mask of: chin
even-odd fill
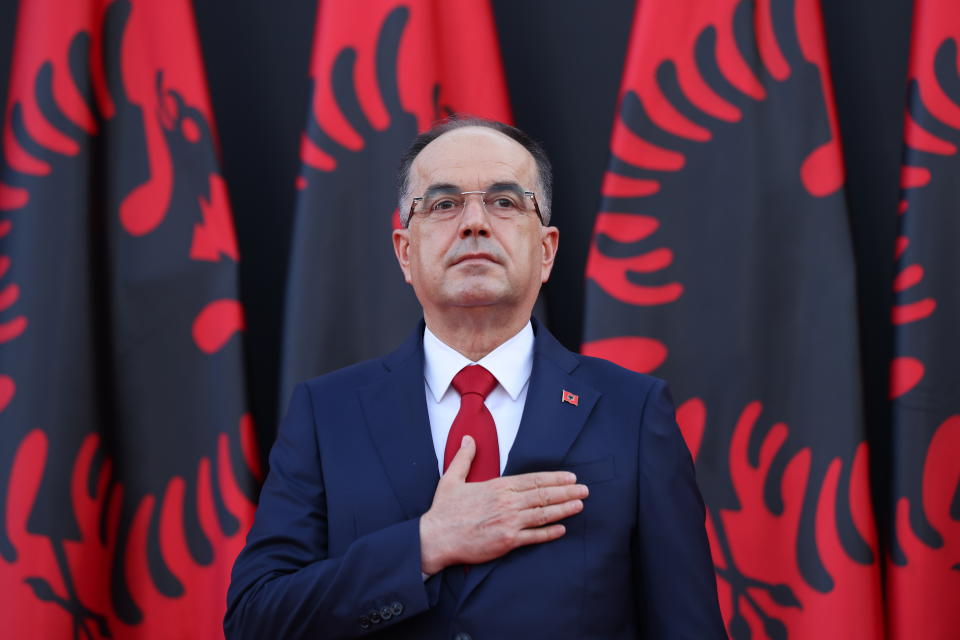
[[[499,297],[472,293],[459,296],[452,300],[452,306],[465,307],[485,307],[495,305],[501,301]]]
[[[502,302],[509,297],[505,293],[501,287],[481,286],[465,286],[452,293],[448,298],[454,306],[469,307],[491,306]]]

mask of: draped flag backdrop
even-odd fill
[[[708,523],[725,621],[734,640],[757,637],[880,638],[882,629],[877,545],[868,485],[868,459],[861,416],[853,262],[843,194],[843,169],[820,11],[816,1],[678,3],[665,0],[647,0],[638,7],[592,251],[589,257],[584,353],[610,359],[626,367],[666,378],[673,387],[679,423],[696,462],[700,486],[708,507]]]
[[[455,111],[511,121],[536,134],[546,121],[582,132],[587,117],[609,122],[610,141],[599,157],[545,138],[548,151],[562,150],[554,209],[567,261],[580,237],[590,249],[576,279],[552,279],[549,324],[560,333],[583,324],[582,351],[670,381],[681,429],[696,462],[725,621],[731,638],[946,640],[960,635],[960,360],[957,238],[960,232],[960,11],[951,0],[915,0],[912,25],[904,18],[902,53],[886,42],[872,51],[871,66],[850,68],[850,53],[868,46],[837,26],[837,5],[813,0],[615,0],[593,7],[527,0],[308,0],[275,5],[178,0],[22,0],[13,26],[0,147],[0,614],[5,638],[218,638],[230,566],[250,524],[267,441],[294,382],[390,350],[412,329],[419,309],[394,260],[389,233],[399,223],[394,178],[399,156],[417,132]],[[863,261],[863,193],[864,141],[844,134],[885,109],[905,124],[889,166],[903,165],[895,276],[876,284],[891,297],[879,313],[857,296],[882,273]],[[272,282],[244,282],[244,306],[266,318],[265,287],[286,290],[286,304],[274,311],[277,344],[253,344],[238,294],[239,249],[289,235],[290,253],[268,257],[290,266]],[[241,119],[251,104],[291,99],[264,94],[254,58],[279,75],[293,61],[268,56],[265,43],[283,41],[302,70],[303,119],[257,123]],[[889,331],[889,421],[869,394],[877,343],[862,339],[879,325]],[[289,212],[233,195],[267,193],[277,148],[290,159]],[[222,163],[200,43],[207,58],[222,61],[209,78],[219,123],[242,123],[223,147],[236,149]],[[597,66],[577,77],[571,58],[593,56],[592,48],[622,48],[622,67]],[[623,11],[623,42],[589,29],[597,13]],[[263,39],[221,38],[228,26],[210,18],[217,6]],[[274,352],[280,375],[259,368],[250,353]],[[894,182],[888,209],[871,209],[868,216],[898,222]],[[558,48],[552,28],[573,20],[577,33]],[[598,115],[597,79],[608,78],[610,108]],[[243,160],[258,179],[233,180],[226,168]],[[866,20],[892,4],[852,0]],[[274,34],[258,16],[299,16]],[[258,408],[256,429],[246,402],[248,396],[278,398]],[[587,166],[607,166],[601,185],[583,180]],[[874,93],[865,79],[882,77],[893,90]],[[888,63],[900,55],[909,74],[898,78]],[[552,100],[531,97],[553,79]],[[245,275],[268,271],[245,260]]]
[[[895,640],[956,637],[960,632],[960,369],[960,289],[960,255],[955,247],[960,235],[960,82],[957,57],[960,50],[960,6],[948,0],[919,0],[915,6],[902,180],[901,233],[897,243],[896,303],[891,317],[896,329],[896,348],[891,377],[891,395],[894,400],[893,525],[889,574],[890,637]]]
[[[418,132],[453,112],[511,121],[494,24],[487,0],[455,2],[379,0],[366,3],[363,13],[350,0],[329,0],[319,5],[311,73],[314,90],[301,149],[302,168],[296,184],[300,191],[293,231],[284,336],[281,397],[285,399],[298,381],[387,352],[400,343],[419,317],[419,305],[402,276],[393,253],[389,230],[399,226],[396,189],[392,181],[400,156]]]
[[[257,453],[244,400],[240,336],[244,321],[236,293],[237,246],[224,182],[219,172],[210,108],[190,3],[180,0],[159,3],[142,0],[29,0],[20,4],[4,129],[0,181],[0,464],[0,590],[4,638],[147,638],[218,637],[221,628],[229,569],[252,520]]]

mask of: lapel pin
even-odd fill
[[[578,406],[579,400],[579,396],[568,391],[565,388],[562,392],[562,403],[568,403],[574,406]]]

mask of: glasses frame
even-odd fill
[[[522,191],[523,195],[531,198],[534,206],[534,210],[542,226],[545,226],[544,220],[539,207],[536,195],[533,191]],[[410,209],[404,227],[408,228],[415,212],[416,206],[423,201],[425,196],[412,198]],[[457,195],[466,196],[476,194],[481,195],[481,204],[486,212],[486,206],[483,200],[482,196],[486,194],[487,190],[462,191]],[[467,205],[464,202],[464,207]]]

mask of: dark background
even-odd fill
[[[223,172],[229,188],[241,252],[240,272],[241,298],[247,310],[247,375],[251,407],[258,425],[263,452],[267,452],[276,428],[280,331],[300,139],[309,100],[307,81],[317,0],[287,0],[281,4],[253,0],[193,0],[222,151]],[[554,223],[561,229],[561,252],[545,296],[549,327],[567,347],[577,350],[581,339],[584,265],[607,158],[609,139],[635,5],[632,0],[607,0],[603,2],[540,0],[492,0],[516,125],[543,142],[555,165]],[[865,407],[878,515],[885,520],[889,461],[889,409],[887,386],[892,350],[891,304],[906,76],[912,0],[847,0],[822,2],[847,173],[847,200],[857,268]],[[0,104],[5,105],[17,1],[1,0],[0,15]],[[392,185],[394,176],[373,176]]]

